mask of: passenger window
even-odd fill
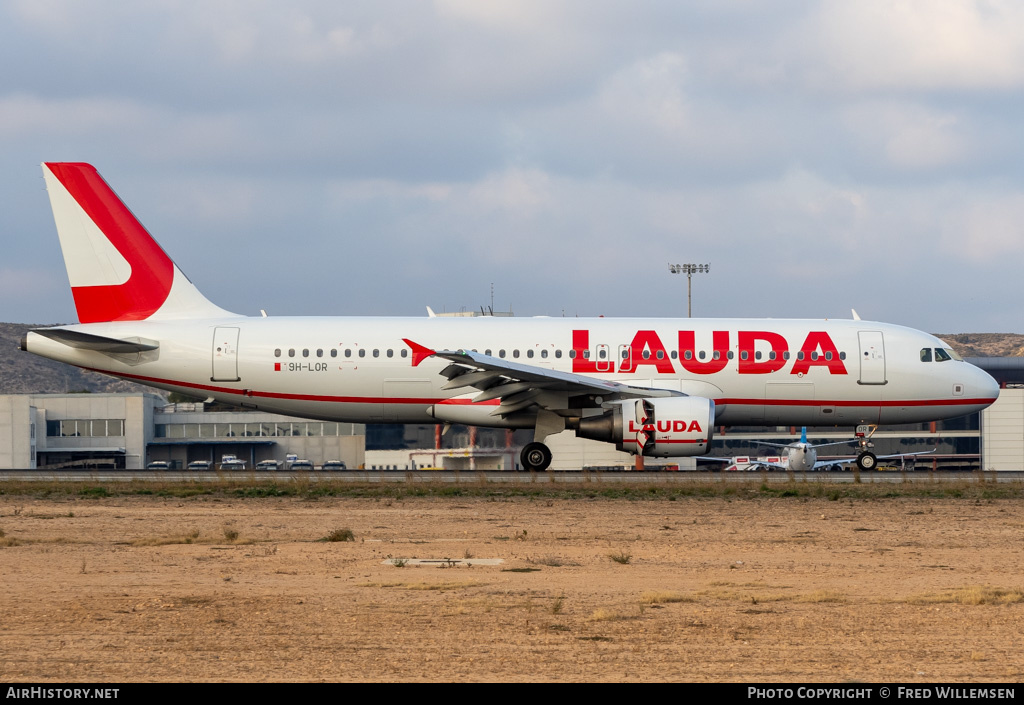
[[[646,360],[651,358],[650,357],[650,351],[645,349],[642,353],[642,358]],[[603,358],[603,353],[602,356]]]
[[[839,355],[839,359],[841,360],[845,360],[846,358],[846,353],[844,352],[840,352]]]
[[[275,349],[274,354],[275,357],[281,357],[282,352],[280,348],[276,348],[278,349]]]
[[[548,356],[548,352],[546,349],[542,349],[540,355],[541,353],[541,358],[547,358]]]
[[[734,352],[730,350],[727,354],[727,359],[731,360],[734,359]]]
[[[589,359],[590,357],[590,351],[588,350],[584,350],[583,353],[583,358],[585,359]]]
[[[828,362],[832,360],[832,352],[828,350],[825,354],[825,358]]]
[[[513,352],[513,358],[519,358],[519,356],[520,354],[518,349],[514,349]]]
[[[351,349],[346,349],[344,353],[344,356],[347,358],[351,357]]]
[[[316,354],[317,357],[323,357],[323,350],[321,349],[317,349]]]
[[[626,359],[628,357],[629,353],[630,352],[626,349],[621,350],[621,355],[622,359]]]
[[[408,350],[406,349],[402,349],[400,353],[402,358],[406,358],[408,354]]]
[[[783,359],[788,361],[790,358],[790,352],[788,351],[784,351],[783,354]]]
[[[500,349],[498,354],[499,358],[505,358],[506,354],[506,352],[504,349]]]
[[[740,359],[743,360],[747,360],[748,358],[748,352],[745,350],[740,352]]]
[[[337,349],[331,349],[330,353],[331,357],[337,357],[337,353],[338,353]]]
[[[577,353],[575,349],[571,349],[569,352],[569,357],[570,359],[574,359],[577,357]]]
[[[379,357],[379,349],[374,349],[373,352],[373,357],[375,358]]]
[[[492,356],[492,351],[489,349],[485,349],[485,350],[484,354],[488,356]]]
[[[812,362],[817,360],[819,356],[817,351],[815,351],[811,353],[811,358]]]
[[[600,348],[598,352],[598,358],[602,360],[606,358],[607,354],[607,352],[604,348]]]
[[[719,360],[720,358],[720,351],[716,350],[714,351],[713,352],[713,360]]]
[[[359,349],[358,354],[359,357],[365,357],[366,353],[366,350],[364,349]]]
[[[777,359],[777,355],[775,351],[773,350],[769,352],[769,360],[773,361]]]
[[[529,358],[533,358],[534,354],[534,352],[532,349],[527,351],[527,357]]]
[[[392,358],[393,356],[393,351],[392,349],[388,349],[386,352],[386,356],[389,358]]]
[[[562,352],[560,349],[556,349],[554,354],[555,356],[555,358],[559,358],[559,360],[562,356]]]
[[[664,351],[660,350],[659,350],[656,355],[658,360],[664,359],[665,355]]]
[[[295,349],[289,349],[288,353],[289,357],[294,357],[295,355]]]
[[[678,354],[676,350],[672,350],[670,354],[670,356],[673,360],[678,358]]]
[[[692,351],[688,350],[687,350],[685,351],[684,352],[684,359],[689,360],[693,359],[692,358]]]
[[[755,360],[761,360],[762,356],[762,355],[761,351],[755,351]]]
[[[309,355],[309,349],[303,349],[302,354],[303,357],[308,357]]]
[[[803,359],[804,361],[804,353],[803,351],[799,351],[797,355],[797,359],[802,361]]]

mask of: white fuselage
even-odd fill
[[[900,326],[856,320],[491,318],[227,317],[218,319],[146,320],[73,325],[64,328],[117,339],[158,342],[158,351],[115,355],[80,349],[30,332],[25,345],[33,353],[158,387],[284,414],[339,421],[416,423],[442,421],[491,426],[528,426],[522,419],[504,419],[491,415],[497,400],[474,404],[469,401],[478,390],[444,390],[446,361],[432,357],[417,359],[407,340],[432,350],[471,350],[521,364],[706,397],[715,401],[715,425],[845,425],[917,422],[957,416],[981,410],[998,396],[998,386],[986,372],[960,360],[922,361],[922,349],[948,347],[934,336]]]

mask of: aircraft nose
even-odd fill
[[[968,384],[968,391],[970,397],[986,401],[985,406],[995,401],[998,397],[1000,388],[999,384],[989,373],[982,369],[972,365],[971,375]]]

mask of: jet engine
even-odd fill
[[[670,457],[692,456],[706,453],[712,440],[716,405],[711,399],[700,397],[669,397],[665,398],[645,398],[614,402],[603,415],[580,418],[576,431],[578,437],[607,442],[615,443],[618,450],[647,456]]]

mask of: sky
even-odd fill
[[[5,0],[0,9],[0,322],[74,322],[76,317],[39,165],[43,161],[90,161],[202,292],[221,307],[251,315],[421,315],[491,305],[524,316],[686,316],[686,277],[669,271],[669,263],[709,263],[710,273],[693,276],[694,317],[847,318],[886,321],[938,333],[1022,332],[1020,271],[1024,237],[1024,3],[996,0],[711,0],[686,3],[590,0],[468,0],[336,2]]]

